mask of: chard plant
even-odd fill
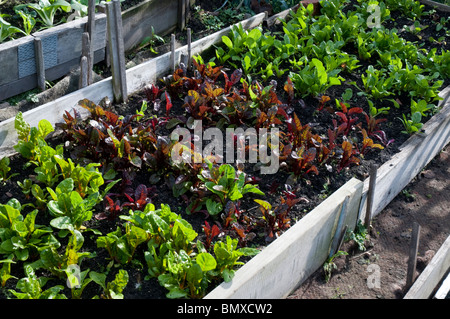
[[[103,288],[103,293],[99,296],[95,296],[94,299],[124,299],[123,291],[127,286],[129,279],[129,275],[127,271],[123,269],[120,269],[115,276],[114,280],[106,283],[106,275],[104,274],[91,271],[89,274],[90,278]]]
[[[74,182],[72,178],[67,178],[60,182],[55,189],[47,188],[51,198],[47,205],[49,212],[54,218],[49,222],[52,226],[58,229],[65,229],[70,231],[74,229],[79,231],[82,227],[84,222],[91,220],[93,214],[93,210],[99,199],[100,195],[98,192],[94,192],[84,198],[74,189],[75,187]]]
[[[312,59],[312,60],[297,72],[291,72],[289,76],[294,84],[295,89],[303,96],[309,95],[316,96],[324,93],[332,86],[341,84],[342,77],[338,76],[340,69],[327,69],[321,61],[315,58]]]
[[[194,201],[187,209],[187,211],[196,205],[196,210],[199,210],[202,204],[205,204],[209,214],[213,216],[222,212],[225,206],[228,201],[236,201],[243,197],[246,193],[252,193],[264,196],[264,193],[256,186],[245,181],[245,174],[242,172],[236,172],[235,168],[230,164],[214,165],[210,161],[207,166],[209,167],[202,170],[198,177],[202,181],[204,186],[212,195],[198,199],[199,202]]]
[[[14,173],[10,174],[9,173],[11,170],[10,163],[10,159],[7,157],[5,157],[0,160],[0,183],[4,183],[8,180],[17,175],[18,175],[18,173]]]
[[[12,26],[11,23],[7,22],[4,18],[8,17],[8,15],[0,13],[0,43],[1,43],[13,37],[15,34],[20,33],[26,35],[26,33],[21,29],[15,26]]]
[[[33,268],[29,265],[24,267],[26,277],[22,278],[17,282],[16,287],[20,292],[10,288],[9,292],[13,294],[17,299],[68,299],[62,292],[64,288],[62,285],[56,285],[44,290],[46,284],[50,278],[46,277],[37,277]]]
[[[9,256],[10,260],[25,261],[39,254],[38,250],[45,247],[54,246],[59,247],[59,243],[53,236],[51,228],[35,224],[35,221],[39,210],[34,210],[25,215],[21,212],[23,207],[16,199],[12,199],[5,205],[0,205],[0,254],[4,256]]]
[[[56,13],[60,11],[67,12],[71,11],[71,4],[63,0],[40,0],[36,3],[28,3],[28,7],[36,12],[38,15],[45,28],[48,28],[54,26],[54,20]]]

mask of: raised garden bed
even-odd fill
[[[43,30],[34,32],[27,36],[0,44],[0,64],[5,71],[0,76],[0,101],[38,87],[36,61],[38,56],[35,52],[34,43],[36,38],[42,39],[42,46],[46,81],[55,81],[66,75],[71,71],[79,67],[82,54],[82,34],[87,30],[88,16]],[[179,10],[181,2],[177,0],[163,1],[165,2],[148,0],[122,11],[122,18],[125,42],[125,50],[130,50],[151,34],[151,26],[156,34],[163,36],[175,30],[180,25]],[[95,25],[92,35],[94,59],[94,63],[104,61],[106,57],[106,41],[107,37],[106,22],[106,14],[98,10],[93,20]],[[186,22],[187,14],[182,16]],[[185,3],[183,8],[188,7]]]
[[[303,218],[305,208],[309,212],[308,206],[305,202],[316,204],[320,197],[318,195],[324,187],[326,180],[316,179],[313,176],[302,173],[302,177],[297,179],[295,183],[288,183],[292,189],[287,189],[288,193],[281,193],[286,195],[285,200],[290,197],[300,199],[296,206],[292,211],[295,215],[289,215],[291,219],[303,217],[300,221],[296,222],[294,226],[271,244],[236,273],[234,280],[230,283],[222,285],[206,297],[209,298],[225,297],[242,296],[251,296],[255,298],[263,297],[262,293],[266,293],[273,290],[275,295],[265,297],[277,298],[285,296],[294,286],[286,286],[284,291],[276,289],[274,285],[277,281],[282,287],[287,279],[295,286],[305,278],[313,271],[324,262],[330,252],[333,253],[335,248],[334,244],[336,236],[339,238],[343,230],[342,226],[346,225],[351,229],[355,226],[357,219],[362,217],[360,210],[360,202],[364,203],[363,190],[363,183],[354,179],[350,178],[355,175],[364,177],[368,170],[367,164],[369,160],[380,163],[385,161],[377,157],[374,152],[372,157],[367,154],[359,167],[364,169],[360,172],[357,166],[351,166],[347,170],[346,165],[339,170],[339,174],[335,174],[333,167],[331,167],[332,174],[328,174],[329,167],[325,166],[320,167],[320,172],[329,179],[333,179],[333,175],[338,178],[325,185],[333,189],[325,190],[324,194],[328,199],[311,211]],[[43,106],[24,114],[24,118],[32,126],[38,126],[40,119],[44,118],[50,121],[51,124],[61,122],[61,116],[65,110],[70,111],[80,99],[88,99],[97,104],[99,103],[103,96],[112,96],[111,80],[104,80],[85,89],[75,92],[56,101]],[[169,61],[170,53],[131,69],[127,73],[127,82],[129,86],[129,91],[133,92],[137,91],[145,85],[149,83],[156,83],[158,78],[166,73],[170,67]],[[413,142],[408,141],[405,145],[411,145],[410,142],[425,148],[424,162],[429,161],[433,156],[434,150],[430,152],[425,152],[427,146],[432,144],[431,141],[438,145],[435,149],[439,149],[439,143],[448,143],[448,124],[446,114],[448,107],[442,104],[443,108],[433,120],[423,126],[423,128],[429,139],[425,139],[427,145],[415,141],[417,134],[412,138]],[[293,280],[292,276],[282,276],[278,278],[266,275],[263,271],[257,273],[257,277],[252,277],[255,272],[253,266],[259,260],[264,259],[264,253],[276,250],[280,253],[279,259],[274,258],[266,265],[279,265],[284,263],[289,266],[291,271],[298,271],[300,277]],[[312,123],[312,119],[307,117],[312,115],[316,122],[321,115],[326,120],[332,113],[321,112],[317,109],[321,102],[325,103],[328,101],[321,100],[317,100],[313,97],[309,99],[305,96],[304,101],[305,107],[299,99],[294,107],[295,112],[299,112],[302,123]],[[9,120],[2,123],[2,146],[1,150],[3,155],[11,155],[12,147],[16,144],[17,138],[15,135],[14,120]],[[224,35],[229,34],[231,27],[211,36],[204,38],[193,45],[193,54],[202,52],[213,44],[218,44]],[[277,186],[273,181],[273,176],[261,176],[263,182],[258,184],[266,194],[266,199],[277,200],[280,190],[276,191]],[[136,94],[136,99],[130,98],[129,103],[124,105],[115,105],[112,110],[120,110],[119,114],[125,114],[129,112],[128,114],[136,114],[142,101],[142,95]],[[249,29],[258,25],[266,16],[263,14],[243,22],[244,29]],[[158,190],[168,190],[169,192],[158,193],[158,195],[165,196],[160,200],[164,203],[173,201],[171,198],[170,189],[165,188],[166,183],[158,184]],[[176,112],[182,111],[183,99],[179,102],[171,93],[173,105],[172,112]],[[303,239],[302,244],[306,245],[306,249],[301,251],[300,255],[296,255],[297,249],[296,237]],[[243,209],[250,211],[253,209],[250,203],[252,198],[243,198]],[[286,179],[290,174],[277,174],[277,181],[282,185],[286,183]],[[388,166],[399,167],[403,162],[394,157]],[[283,100],[288,101],[289,94],[283,95],[283,85],[281,89],[277,88],[278,95],[283,96]],[[186,48],[184,47],[176,51],[176,56],[175,60],[179,62],[181,52],[185,52]],[[343,92],[337,92],[329,91],[332,98],[340,98]],[[294,250],[283,251],[275,248],[280,239],[281,246]],[[193,214],[188,218],[192,218],[192,223],[199,220],[199,214]],[[395,154],[395,147],[385,148],[385,156],[390,157],[389,152],[390,148]],[[402,136],[398,133],[395,135],[397,147],[403,144],[397,140]],[[265,289],[254,285],[255,280],[265,287],[271,287],[272,289]],[[375,204],[374,215],[383,204]],[[293,257],[293,261],[288,261],[284,258],[286,254]],[[342,113],[351,107],[340,105]],[[164,117],[165,110],[160,110],[159,117]],[[242,285],[244,292],[234,287]],[[208,207],[209,215],[213,212],[212,207]],[[270,91],[266,91],[256,92],[261,95]],[[49,107],[53,107],[51,113],[46,111]],[[168,107],[167,99],[162,105]],[[344,184],[349,179],[351,180],[341,188],[339,186]],[[84,110],[83,116],[90,114]],[[319,129],[321,125],[316,125],[314,129]],[[437,133],[436,129],[442,130],[441,134]],[[132,266],[129,271],[137,271]],[[242,279],[247,278],[247,274],[251,274],[250,279]],[[288,243],[292,238],[295,244]],[[212,218],[211,223],[219,220]],[[252,90],[257,90],[257,87],[252,86]],[[337,157],[342,164],[342,157]],[[318,136],[314,137],[316,143],[318,140]],[[437,141],[435,139],[440,135],[441,138]],[[414,166],[413,171],[420,168]],[[140,176],[147,180],[148,176]],[[306,228],[306,232],[298,231]],[[255,173],[249,173],[250,178]],[[256,242],[257,247],[262,243]],[[287,93],[289,93],[289,86],[287,86]],[[236,233],[239,235],[238,229],[235,229]],[[140,280],[133,277],[138,283]],[[272,186],[275,191],[271,193]],[[255,291],[250,290],[251,285]],[[283,108],[282,104],[277,108]],[[376,103],[374,107],[380,107]],[[40,114],[40,118],[36,116],[36,114]],[[296,129],[300,128],[296,123]],[[348,201],[344,200],[348,195]],[[267,222],[270,216],[266,216]],[[175,88],[169,85],[168,88]],[[81,111],[83,108],[76,108]],[[143,276],[136,274],[136,277]],[[103,93],[99,97],[99,92]],[[383,186],[378,189],[383,190]],[[308,188],[312,191],[308,193]],[[250,239],[245,237],[240,239]],[[312,243],[307,241],[312,239]],[[149,98],[148,102],[153,101]],[[245,85],[243,88],[245,94]],[[327,108],[333,105],[327,105]],[[309,112],[312,114],[303,114]],[[291,197],[290,191],[294,197]],[[245,59],[241,60],[246,63]],[[184,211],[183,207],[180,212]],[[128,107],[129,111],[125,111]],[[289,119],[288,115],[285,119]],[[265,236],[259,238],[264,239]],[[270,269],[269,266],[265,269]],[[350,103],[352,101],[346,100]],[[307,265],[303,264],[304,261]],[[236,85],[236,83],[230,85]],[[287,123],[293,123],[288,121]],[[258,96],[252,98],[257,98]]]

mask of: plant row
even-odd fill
[[[391,10],[399,12],[414,21],[414,28],[408,27],[403,32],[417,33],[426,27],[418,25],[418,19],[425,15],[422,5],[417,1],[355,1],[350,9],[342,10],[350,2],[345,0],[321,1],[321,15],[313,16],[314,7],[310,5],[306,8],[302,6],[287,19],[280,19],[282,27],[273,31],[265,31],[261,27],[248,31],[239,26],[233,28],[229,35],[221,37],[223,42],[217,49],[215,61],[221,65],[229,65],[235,68],[241,68],[246,75],[264,79],[288,77],[293,83],[297,94],[302,97],[323,95],[332,87],[349,82],[359,94],[366,97],[370,106],[370,115],[389,114],[390,107],[400,108],[397,97],[406,93],[410,99],[410,110],[402,115],[401,120],[407,133],[411,134],[421,129],[423,119],[436,112],[436,107],[433,103],[439,99],[438,93],[443,83],[450,75],[450,51],[443,49],[439,51],[435,48],[427,50],[415,43],[405,40],[398,35],[400,30],[383,27],[391,18]],[[380,21],[378,26],[370,25],[373,9],[378,8]],[[444,17],[435,23],[437,31],[448,27],[448,21]],[[360,74],[361,82],[347,81],[351,74]],[[376,108],[373,101],[380,101],[390,106]]]

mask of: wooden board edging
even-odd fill
[[[345,218],[342,223],[351,229],[355,226],[363,187],[363,183],[354,178],[345,184],[273,242],[265,248],[237,271],[231,282],[221,284],[208,294],[204,299],[276,299],[285,298],[324,263],[328,257],[332,241],[344,201],[348,195],[349,200],[346,206]]]
[[[446,12],[450,12],[450,6],[446,5],[442,3],[439,3],[435,1],[429,0],[420,0],[421,3],[432,6],[438,9],[439,10]]]

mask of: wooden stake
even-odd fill
[[[420,230],[420,225],[416,222],[414,222],[413,227],[410,246],[409,253],[408,267],[407,271],[406,286],[406,290],[410,290],[408,289],[412,286],[413,282],[414,284],[416,267],[418,248],[419,244]]]
[[[125,61],[123,37],[122,19],[120,9],[120,4],[119,0],[114,0],[106,3],[107,15],[108,36],[109,52],[111,61],[112,77],[114,100],[117,102],[123,102],[127,101],[128,96],[127,92],[126,75]]]
[[[171,34],[171,54],[170,58],[171,60],[170,64],[172,72],[174,72],[176,68],[175,55],[175,34]]]
[[[89,34],[88,32],[84,32],[82,35],[82,57],[81,62],[84,63],[82,58],[85,58],[87,64],[83,66],[80,62],[80,65],[85,69],[81,69],[79,87],[81,88],[86,86],[92,84],[91,80],[92,76],[91,62],[92,60],[91,51],[92,53],[91,47],[92,47]],[[86,83],[83,87],[82,80],[82,76],[86,76]]]
[[[344,226],[343,225],[345,218],[346,213],[347,215],[347,205],[350,198],[351,197],[347,196],[346,197],[342,205],[339,215],[338,221],[335,232],[332,242],[329,254],[329,258],[333,256],[338,250],[341,245],[345,233],[343,232],[347,230],[347,226],[348,225]]]
[[[191,37],[192,35],[191,28],[187,28],[187,39],[188,55],[187,70],[190,71],[191,67],[192,51],[191,44],[192,40]]]
[[[96,1],[94,0],[89,0],[88,3],[88,14],[87,31],[89,35],[90,43],[90,50],[88,58],[88,85],[92,84],[93,82],[93,75],[94,55],[94,51],[93,46],[94,42],[95,26],[95,15]]]
[[[80,81],[79,85],[80,89],[85,87],[88,86],[88,70],[89,72],[88,65],[88,58],[85,56],[84,55],[81,59],[80,68]]]
[[[367,198],[367,202],[365,219],[365,223],[366,230],[370,228],[372,213],[373,201],[376,183],[377,171],[377,166],[373,163],[370,167],[370,176],[368,193]]]
[[[43,51],[41,38],[37,37],[34,39],[35,54],[36,68],[37,78],[37,82],[38,88],[42,91],[46,90],[45,89],[45,69]]]

